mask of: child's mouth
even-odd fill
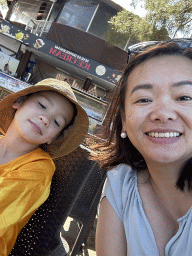
[[[30,123],[33,129],[34,130],[41,135],[42,135],[42,133],[40,127],[31,121],[29,120]]]

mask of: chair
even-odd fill
[[[82,243],[86,240],[90,225],[92,225],[96,212],[97,204],[98,204],[105,175],[94,161],[89,160],[89,152],[83,147],[81,146],[69,155],[55,160],[56,170],[52,180],[50,195],[46,201],[38,208],[24,228],[23,228],[18,237],[15,245],[9,256],[27,256],[31,255],[36,256],[44,256],[75,255],[81,247]],[[71,252],[70,253],[68,245],[61,235],[61,231],[65,221],[70,214],[75,218],[83,223],[80,233]],[[90,195],[89,197],[85,195]]]
[[[101,170],[97,164],[97,163],[93,162],[89,172],[87,176],[83,182],[81,189],[81,191],[79,191],[79,195],[69,215],[71,217],[77,221],[79,227],[79,231],[77,237],[73,246],[68,255],[73,256],[77,256],[83,244],[85,245],[82,249],[86,249],[86,242],[88,235],[90,230],[93,225],[97,211],[97,207],[100,200],[102,189],[106,177],[102,172],[101,174]]]

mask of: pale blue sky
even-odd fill
[[[130,7],[131,1],[132,0],[111,0],[114,2],[118,4],[127,10],[132,12],[140,16],[141,17],[145,16],[145,12],[146,13],[144,8],[140,7],[142,6],[142,2],[144,1],[141,0],[137,6],[135,10],[131,5]]]

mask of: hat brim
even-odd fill
[[[89,125],[89,120],[87,114],[83,108],[76,101],[70,97],[65,93],[56,87],[41,84],[41,86],[32,86],[22,90],[15,93],[12,93],[0,101],[0,131],[4,134],[6,133],[12,121],[13,117],[13,110],[12,106],[15,101],[19,98],[26,95],[37,92],[44,91],[55,91],[64,96],[76,105],[77,111],[77,115],[74,121],[73,125],[71,129],[66,137],[62,142],[56,143],[56,145],[53,143],[47,146],[47,150],[49,154],[50,154],[52,158],[59,157],[66,155],[73,151],[82,143],[86,136],[88,131]]]

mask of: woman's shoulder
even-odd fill
[[[118,180],[122,181],[127,180],[127,181],[131,179],[134,179],[136,174],[136,171],[132,169],[132,167],[126,164],[120,164],[118,165],[112,169],[107,173],[108,179],[117,181]]]
[[[132,195],[136,187],[136,181],[137,175],[136,171],[132,169],[129,165],[125,164],[121,164],[108,171],[107,175],[107,179],[104,187],[102,197],[106,196],[108,200],[121,220],[122,220],[125,207],[127,203],[132,197]]]
[[[136,185],[137,174],[135,170],[131,169],[133,168],[126,164],[121,164],[117,166],[109,171],[108,170],[107,176],[106,187],[110,187],[110,190],[114,192],[113,193],[119,196],[124,194],[125,191],[127,192],[125,194],[128,194],[132,192]]]

